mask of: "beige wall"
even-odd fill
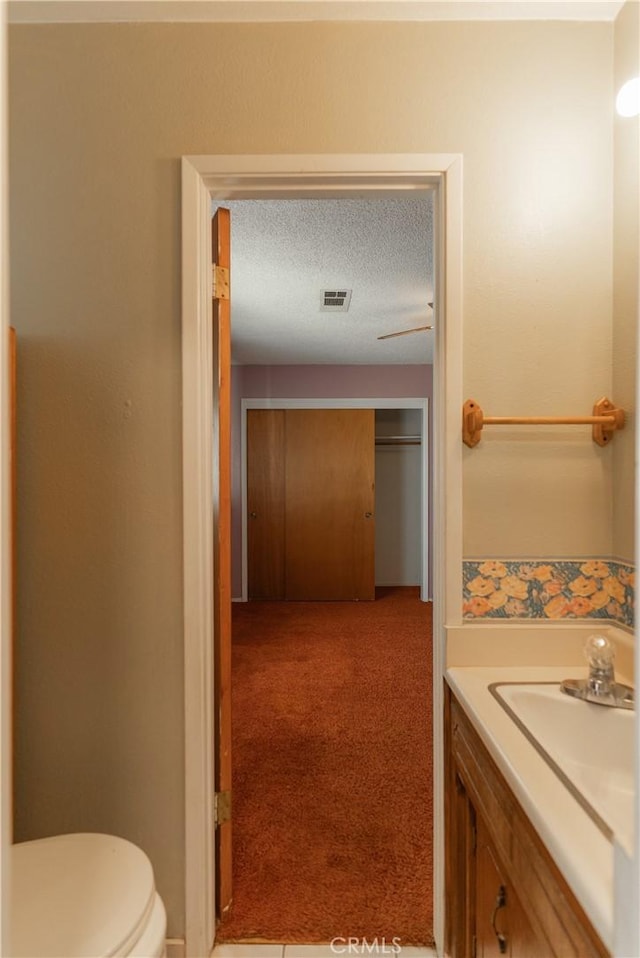
[[[613,461],[613,553],[632,561],[634,557],[634,501],[635,489],[634,434],[637,424],[635,405],[637,366],[637,343],[639,320],[639,267],[640,255],[639,232],[640,200],[640,124],[638,120],[616,116],[614,126],[614,237],[613,310],[613,385],[615,401],[630,411],[626,430],[616,438]],[[640,3],[627,1],[616,21],[615,30],[614,91],[618,91],[625,81],[640,74]]]
[[[174,936],[183,931],[182,648],[180,421],[180,281],[179,156],[192,153],[455,152],[464,153],[465,392],[492,414],[587,412],[596,397],[611,391],[612,98],[612,24],[506,23],[19,26],[10,31],[13,320],[20,338],[20,648],[18,690],[17,838],[84,827],[117,831],[144,846],[153,860]],[[465,451],[465,553],[594,554],[611,551],[611,455],[582,436],[496,435],[487,431],[478,449]]]

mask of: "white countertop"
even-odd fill
[[[569,677],[583,678],[587,671],[574,667],[521,666],[491,667],[457,667],[446,670],[446,679],[472,723],[606,947],[613,951],[614,904],[613,899],[613,846],[489,691],[488,686],[495,682],[523,682],[560,681]]]

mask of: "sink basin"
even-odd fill
[[[634,712],[593,704],[570,697],[561,691],[558,683],[493,683],[489,690],[544,759],[608,838],[614,834],[628,847],[633,835],[634,773]]]

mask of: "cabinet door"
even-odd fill
[[[471,813],[475,818],[476,840],[475,871],[475,918],[476,958],[498,958],[505,955],[515,958],[549,958],[549,946],[538,939],[530,924],[526,914],[504,872],[483,820],[471,808]]]
[[[472,808],[470,813],[475,817],[476,843],[474,886],[476,955],[480,958],[496,958],[496,956],[512,954],[509,931],[509,914],[507,908],[507,881],[496,861],[496,855],[481,817],[476,817]]]

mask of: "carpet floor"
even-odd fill
[[[328,942],[334,937],[399,938],[405,946],[432,944],[432,841],[431,604],[420,602],[417,588],[378,589],[376,602],[252,602],[233,606],[233,800],[234,886],[233,905],[218,931],[218,941]]]

